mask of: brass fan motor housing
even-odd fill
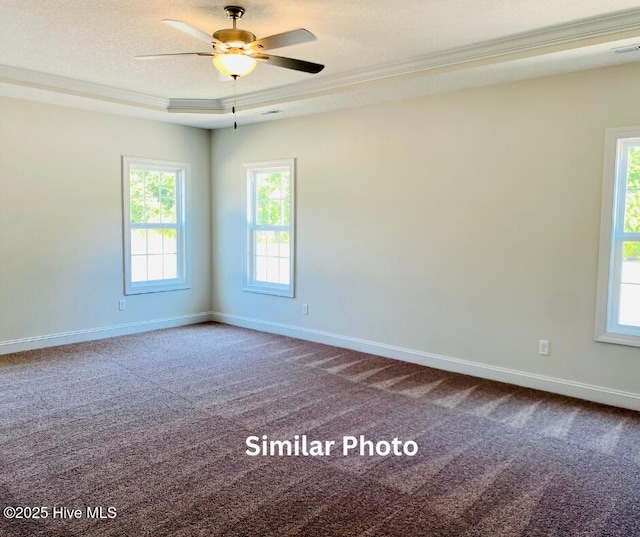
[[[229,29],[225,29],[219,30],[213,33],[213,37],[223,43],[234,43],[241,42],[245,44],[250,43],[256,40],[256,36],[252,33],[248,31],[235,28],[231,28]]]

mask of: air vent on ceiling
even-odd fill
[[[636,52],[640,52],[640,44],[634,44],[632,45],[623,47],[615,48],[613,49],[615,53],[620,54]]]

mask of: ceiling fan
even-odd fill
[[[263,51],[307,42],[317,39],[312,33],[302,28],[281,33],[258,39],[252,32],[236,28],[237,21],[245,14],[245,8],[238,6],[225,6],[226,15],[233,21],[233,27],[216,31],[211,35],[183,21],[167,19],[161,21],[168,25],[192,36],[207,42],[212,45],[212,51],[162,54],[136,56],[137,59],[149,59],[176,56],[192,55],[212,57],[213,63],[217,70],[235,79],[249,74],[255,69],[258,60],[276,66],[314,74],[320,72],[325,66],[307,61],[264,53]]]

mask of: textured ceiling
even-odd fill
[[[280,49],[273,53],[326,64],[326,69],[316,76],[262,64],[251,75],[238,81],[238,101],[247,111],[246,122],[264,120],[263,112],[274,107],[294,115],[440,91],[640,59],[640,56],[611,54],[612,45],[634,43],[640,41],[640,12],[637,0],[440,0],[421,1],[249,0],[239,2],[247,11],[239,26],[261,37],[300,27],[307,28],[318,37],[317,41]],[[231,25],[223,10],[226,3],[197,0],[174,0],[166,3],[155,0],[1,0],[0,5],[0,67],[0,94],[87,107],[156,117],[171,121],[208,127],[229,126],[228,105],[233,94],[233,83],[221,80],[208,58],[190,56],[146,61],[135,60],[136,55],[207,50],[207,44],[159,22],[165,18],[183,20],[209,33]],[[477,62],[448,73],[423,66],[446,51],[465,51],[467,57],[475,44],[504,42],[503,52],[509,49],[512,38],[550,28],[559,27],[566,39],[575,23],[587,20],[602,21],[606,27],[609,15],[627,11],[632,24],[625,26],[625,17],[617,19],[609,37],[558,48],[494,61]],[[162,99],[212,100],[219,109],[207,114],[171,114],[162,109]],[[413,62],[421,66],[414,77],[392,76],[394,64]],[[162,98],[152,104],[140,106],[140,95]],[[129,103],[124,92],[114,97],[111,88],[136,93]],[[440,65],[456,65],[456,58]],[[80,87],[77,81],[94,85]],[[63,79],[46,78],[49,74]]]

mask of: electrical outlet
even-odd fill
[[[126,300],[124,299],[119,299],[119,304],[118,302],[119,310],[122,311],[126,309]]]
[[[304,303],[302,305],[302,314],[304,315],[308,315],[308,304]]]
[[[550,345],[548,340],[539,340],[539,354],[542,355],[549,355],[550,350],[549,352]]]

